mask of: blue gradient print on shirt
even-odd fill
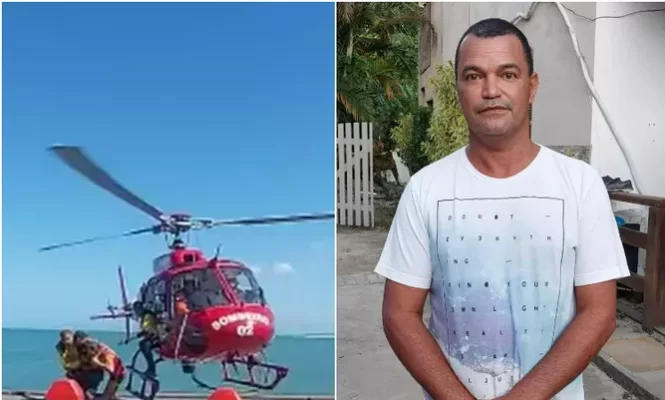
[[[432,316],[430,328],[459,377],[477,398],[492,398],[504,393],[536,364],[550,348],[557,334],[557,321],[563,251],[565,244],[563,200],[553,198],[515,198],[442,200],[438,202],[438,223],[436,237],[432,242],[433,273],[431,291]]]

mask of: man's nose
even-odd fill
[[[495,98],[500,97],[501,94],[496,77],[492,75],[488,75],[483,82],[483,87],[482,94],[483,98],[491,99]]]

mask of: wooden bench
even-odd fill
[[[665,327],[665,198],[649,196],[620,192],[608,192],[612,200],[640,205],[649,207],[648,226],[647,234],[624,227],[619,227],[622,243],[646,250],[645,272],[643,277],[635,272],[629,277],[619,280],[620,284],[629,287],[635,291],[644,293],[643,312],[641,316],[641,321],[644,331],[651,334],[655,328]],[[629,311],[625,313],[634,318]],[[627,311],[619,307],[619,311]]]

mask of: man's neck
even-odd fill
[[[528,167],[538,154],[541,148],[528,138],[516,141],[508,146],[493,147],[471,136],[469,141],[469,145],[466,152],[470,163],[480,172],[485,175],[495,178],[507,178],[517,174]]]

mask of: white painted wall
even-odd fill
[[[406,185],[409,180],[411,175],[409,169],[403,161],[399,156],[396,151],[392,151],[392,155],[395,162],[398,175],[397,179],[399,184]],[[384,172],[383,173],[383,178],[387,180],[388,182],[392,183],[396,183],[392,173]]]
[[[665,70],[665,12],[653,12],[636,14],[618,19],[601,19],[594,22],[596,26],[594,84],[631,156],[643,188],[644,194],[665,197],[665,81],[662,74]],[[628,165],[594,100],[592,111],[591,162],[603,175],[618,176],[625,180],[633,177],[629,174]],[[596,16],[621,15],[639,10],[665,8],[665,3],[598,2]]]
[[[601,19],[594,22],[596,26],[595,51],[593,75],[594,84],[613,121],[617,131],[632,159],[644,194],[665,197],[665,81],[662,77],[665,70],[665,12],[650,12],[636,14],[616,19]],[[603,175],[631,179],[627,162],[594,100],[592,108],[591,163]],[[640,10],[665,8],[665,3],[598,2],[596,16],[621,15]],[[631,220],[642,223],[642,231],[646,232],[646,208],[617,202],[615,210],[631,208],[639,211]],[[639,272],[643,272],[645,252],[640,251]]]
[[[393,151],[393,157],[395,161],[398,174],[399,183],[404,185],[409,182],[410,176],[410,172],[408,168],[403,161],[398,155],[396,151]]]

